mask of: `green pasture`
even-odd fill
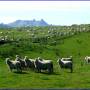
[[[16,38],[20,37],[26,39],[19,42],[5,43],[7,44],[0,45],[0,88],[90,88],[90,65],[85,63],[84,61],[84,57],[88,55],[89,57],[90,53],[90,32],[83,32],[81,33],[68,38],[66,38],[55,41],[59,43],[53,44],[50,42],[49,44],[39,43],[32,43],[29,39],[28,32],[24,31],[20,31],[14,30],[13,31],[9,31],[14,33],[14,37]],[[53,60],[54,66],[54,73],[50,74],[44,73],[38,73],[32,70],[24,70],[22,73],[10,72],[5,62],[5,58],[9,57],[13,59],[15,59],[15,55],[17,54],[21,55],[21,56],[23,59],[26,54],[29,58],[33,58],[34,59],[38,57],[43,57],[41,58]],[[71,72],[68,70],[61,70],[57,62],[57,59],[63,57],[70,57],[68,56],[73,56],[73,73],[69,73]],[[40,36],[38,35],[42,33],[38,33],[35,35]],[[47,31],[44,30],[46,35],[47,34]],[[12,34],[11,35],[12,37]]]

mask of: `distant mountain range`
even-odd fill
[[[18,27],[31,26],[48,26],[49,24],[42,19],[40,21],[36,21],[35,19],[31,20],[17,20],[11,23],[5,24],[1,23],[0,26],[0,28],[5,28],[14,27]]]

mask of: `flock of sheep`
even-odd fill
[[[18,71],[16,72],[21,72],[23,71],[21,70],[32,69],[38,72],[47,71],[49,73],[53,73],[54,69],[53,71],[54,67],[53,69],[53,61],[51,60],[46,60],[39,57],[35,59],[29,59],[26,55],[25,58],[22,59],[19,55],[16,55],[16,59],[14,60],[9,59],[11,58],[6,58],[6,63],[8,66],[10,70],[11,71],[15,69]],[[71,73],[73,72],[73,66],[72,57],[68,57],[70,58],[61,58],[60,60],[60,57],[57,61],[61,68],[61,69],[64,68],[66,69],[70,69]]]

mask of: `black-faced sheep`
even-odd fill
[[[62,68],[69,69],[70,69],[72,74],[73,70],[73,65],[72,58],[61,58],[63,59],[58,59],[58,61],[57,61],[59,64],[61,68],[62,70]]]
[[[33,59],[29,59],[26,55],[24,59],[24,60],[26,63],[27,68],[35,69],[35,65],[34,64],[35,60]]]
[[[53,63],[52,63],[50,59],[50,61],[46,60],[41,61],[41,60],[36,59],[35,64],[36,71],[37,69],[39,73],[40,72],[42,71],[40,70],[48,70],[48,73],[52,73],[53,71]]]
[[[27,65],[26,67],[26,63],[24,59],[20,58],[19,54],[18,56],[17,54],[16,57],[15,61],[20,61],[22,69],[26,69]]]
[[[8,66],[11,72],[12,72],[13,69],[16,69],[18,73],[19,72],[22,72],[21,65],[22,64],[18,61],[13,61],[9,59],[11,58],[6,58],[6,63]]]

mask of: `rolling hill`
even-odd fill
[[[4,27],[2,28],[13,27],[19,27],[32,26],[48,26],[49,24],[45,21],[42,19],[40,21],[36,21],[35,19],[31,20],[17,20],[11,23],[6,24],[2,24],[1,22],[0,27],[0,28]]]
[[[45,58],[45,59],[49,59],[53,60],[54,64],[54,73],[50,75],[42,73],[36,73],[36,72],[31,70],[25,71],[24,70],[22,74],[17,73],[13,73],[9,71],[6,64],[5,63],[5,58],[2,58],[2,56],[0,56],[0,74],[1,72],[0,79],[0,88],[90,88],[90,78],[89,80],[90,74],[90,67],[89,63],[88,65],[84,63],[84,58],[86,55],[90,55],[90,38],[90,33],[88,32],[84,33],[78,34],[74,36],[69,38],[65,38],[63,41],[65,42],[63,43],[55,45],[57,46],[46,45],[46,46],[38,44],[29,44],[30,41],[23,41],[21,44],[20,42],[18,47],[17,44],[7,44],[3,45],[0,47],[0,51],[1,55],[6,56],[7,53],[7,56],[14,56],[11,58],[15,58],[16,53],[17,54],[21,54],[19,55],[24,56],[26,55],[30,57],[31,58],[35,58],[39,56]],[[60,56],[58,57],[66,57],[72,55],[73,57],[74,72],[73,73],[69,73],[69,70],[61,70],[58,64],[57,65],[57,60],[58,58],[56,53],[59,53]],[[23,33],[25,34],[25,30]],[[22,33],[21,35],[23,35]],[[18,36],[18,33],[17,34]]]

